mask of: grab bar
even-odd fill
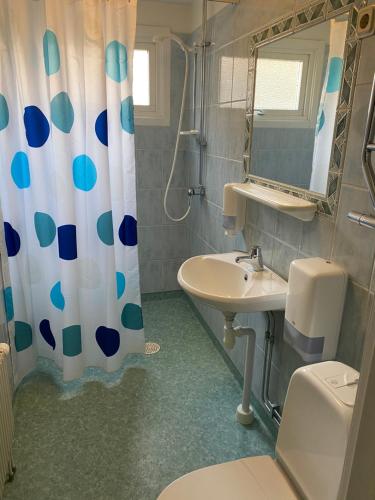
[[[375,229],[375,217],[360,213],[361,212],[352,211],[347,214],[348,219],[353,222],[358,224],[358,225],[372,229]]]
[[[375,152],[375,143],[373,143],[375,131],[375,74],[374,74],[370,98],[366,124],[365,133],[362,149],[362,168],[367,186],[369,190],[373,206],[375,209],[375,173],[371,156],[372,152]],[[367,228],[375,229],[375,217],[370,215],[358,213],[358,212],[348,212],[347,216],[349,220]]]

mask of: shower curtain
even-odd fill
[[[332,140],[334,133],[337,106],[340,89],[343,66],[343,60],[347,27],[347,22],[332,20],[330,22],[330,33],[328,61],[321,98],[315,133],[314,150],[312,165],[312,172],[309,190],[324,194],[327,188],[327,177],[329,168],[332,144]]]
[[[11,285],[3,291],[15,357],[15,382],[19,382],[35,365],[38,355],[51,359],[62,369],[65,382],[80,377],[86,367],[98,367],[108,371],[117,371],[127,353],[144,351],[142,311],[140,305],[135,185],[134,124],[132,94],[132,67],[136,22],[136,0],[1,0],[0,17],[0,194]]]

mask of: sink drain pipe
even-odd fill
[[[279,403],[272,402],[269,395],[270,385],[270,379],[272,363],[273,348],[275,340],[275,318],[273,312],[264,312],[267,320],[267,326],[265,334],[264,361],[262,379],[262,400],[264,405],[272,418],[278,426],[280,426],[281,420],[281,407]]]
[[[242,327],[241,326],[233,327],[233,322],[236,314],[229,313],[225,313],[224,336],[223,342],[226,348],[231,349],[234,347],[236,338],[247,336],[246,349],[246,353],[244,373],[243,393],[242,402],[237,408],[236,415],[238,422],[245,425],[251,424],[254,418],[254,414],[253,409],[250,404],[250,396],[253,371],[255,346],[256,335],[254,329]]]

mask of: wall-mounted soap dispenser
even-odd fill
[[[347,286],[347,274],[338,264],[319,258],[307,258],[293,261],[290,266],[289,274],[288,291],[286,300],[284,338],[301,356],[308,363],[335,359]]]

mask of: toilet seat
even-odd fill
[[[269,456],[250,457],[203,468],[190,473],[176,480],[165,488],[157,500],[299,500],[300,498],[296,493],[288,478],[277,463]]]

